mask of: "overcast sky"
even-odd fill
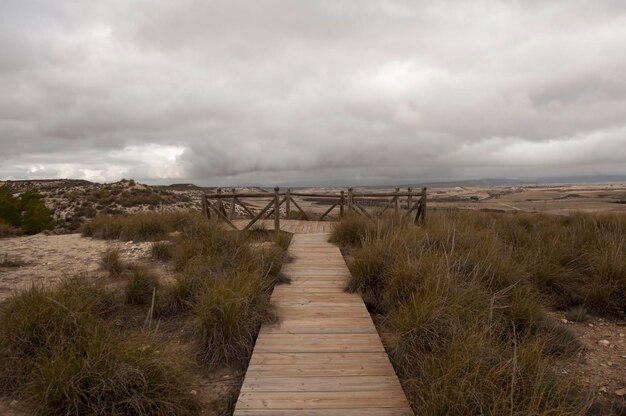
[[[0,179],[71,177],[107,182],[131,177],[148,183],[255,184],[401,183],[488,177],[521,178],[556,175],[626,174],[626,0],[414,1],[319,0],[277,1],[1,0],[0,9]]]

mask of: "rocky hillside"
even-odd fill
[[[63,179],[45,180],[0,181],[0,186],[7,185],[17,195],[29,189],[36,188],[43,197],[46,205],[52,212],[57,224],[55,233],[66,233],[76,231],[81,223],[100,214],[129,214],[138,212],[149,211],[201,210],[201,192],[213,192],[217,188],[201,187],[191,184],[178,184],[166,186],[154,186],[138,183],[133,180],[123,180],[118,182],[105,184],[95,183],[83,180]],[[250,191],[250,188],[238,188],[238,191]],[[254,189],[255,193],[261,189]]]

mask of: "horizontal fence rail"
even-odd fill
[[[219,189],[214,193],[202,194],[202,213],[209,218],[214,214],[234,229],[238,230],[232,221],[237,212],[235,207],[240,206],[240,212],[244,212],[247,217],[251,219],[242,231],[247,230],[259,220],[273,217],[276,232],[280,232],[280,207],[284,205],[286,218],[291,218],[292,204],[304,219],[310,220],[309,214],[297,203],[293,197],[322,200],[330,205],[320,216],[318,220],[323,221],[334,209],[339,208],[339,217],[343,217],[346,213],[362,215],[370,217],[383,215],[387,210],[391,209],[395,215],[410,216],[415,211],[414,223],[424,224],[426,219],[427,193],[426,186],[417,192],[410,188],[403,192],[397,187],[394,192],[377,193],[373,192],[361,192],[355,193],[352,188],[333,193],[315,193],[293,192],[289,189],[282,193],[277,186],[273,192],[247,192],[237,193],[233,187],[229,193]],[[255,208],[242,200],[245,199],[262,199],[268,201],[262,209]],[[383,206],[381,210],[368,211],[364,206],[374,206],[379,207],[382,201]],[[227,209],[225,202],[229,204]]]

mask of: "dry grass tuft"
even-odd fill
[[[83,236],[92,237],[103,239],[118,239],[128,241],[158,241],[168,238],[169,234],[174,231],[178,231],[187,226],[192,222],[196,221],[195,216],[200,217],[200,214],[194,214],[178,212],[174,213],[143,213],[125,216],[119,215],[115,216],[99,215],[94,218],[89,222],[85,223],[81,228],[81,232]]]
[[[131,305],[146,305],[150,304],[153,294],[160,287],[158,276],[153,272],[145,267],[137,266],[133,266],[131,269],[131,273],[125,288],[125,294],[126,302]]]
[[[112,296],[100,286],[84,276],[65,280],[56,288],[36,286],[3,302],[0,306],[0,336],[3,340],[0,349],[0,392],[6,395],[18,395],[39,415],[90,414],[110,414],[143,415],[147,414],[184,415],[196,414],[198,409],[195,399],[191,396],[183,374],[175,358],[163,352],[158,352],[144,336],[139,333],[124,339],[108,322],[112,309]]]
[[[0,238],[14,237],[22,234],[21,230],[18,228],[9,224],[3,220],[1,218],[0,221]]]
[[[118,277],[128,268],[123,262],[120,257],[119,250],[115,249],[107,249],[103,254],[101,260],[101,267],[108,272],[111,277]]]

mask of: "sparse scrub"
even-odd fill
[[[153,293],[159,286],[159,281],[158,277],[155,273],[144,267],[138,266],[134,266],[131,271],[131,274],[126,285],[125,291],[126,303],[133,305],[146,305],[150,303]]]
[[[356,215],[348,215],[335,225],[331,238],[331,241],[340,245],[344,245],[360,246],[362,239],[369,235],[373,234],[375,225],[370,221],[362,216]]]
[[[175,359],[163,351],[157,352],[148,339],[139,334],[124,339],[106,322],[111,310],[111,299],[101,286],[92,283],[86,278],[75,278],[66,281],[56,288],[34,287],[9,299],[0,305],[0,335],[3,340],[0,347],[0,391],[4,394],[16,394],[23,398],[36,414],[49,415],[88,414],[114,414],[137,415],[153,414],[174,415],[191,415],[197,413],[198,405],[189,391],[185,377],[176,363],[181,357]]]
[[[167,241],[160,241],[152,243],[151,247],[151,251],[152,255],[156,260],[165,261],[169,261],[173,256],[173,251],[172,244]]]
[[[248,236],[225,230],[218,222],[212,222],[200,217],[195,217],[183,226],[173,244],[173,262],[178,274],[175,282],[161,289],[157,295],[156,313],[163,316],[190,312],[194,322],[194,333],[198,342],[199,354],[203,361],[212,367],[223,366],[239,367],[247,361],[260,325],[271,316],[269,297],[271,289],[278,280],[278,273],[284,259],[288,237],[281,237],[281,245],[274,243],[253,248]],[[272,242],[272,233],[265,237]]]
[[[120,276],[127,267],[122,261],[120,257],[119,250],[115,249],[109,249],[104,252],[102,256],[101,263],[102,268],[108,272],[111,277],[116,277]]]
[[[546,315],[545,306],[565,307],[586,304],[598,312],[612,314],[623,299],[617,292],[625,293],[622,237],[626,222],[625,218],[581,216],[551,218],[485,213],[431,214],[427,226],[418,228],[390,217],[379,220],[347,218],[337,225],[333,234],[333,240],[349,247],[352,278],[348,288],[360,292],[371,310],[382,314],[382,331],[390,333],[392,358],[411,401],[420,414],[585,414],[590,398],[577,391],[571,377],[555,373],[553,363],[560,356],[570,356],[582,348],[574,331]]]
[[[201,356],[210,366],[231,366],[240,367],[246,363],[251,353],[255,338],[261,323],[268,320],[271,315],[269,299],[268,285],[257,271],[245,271],[239,270],[213,284],[205,286],[205,290],[201,293],[193,311],[197,322],[195,329],[200,345]]]
[[[18,228],[11,225],[4,221],[5,220],[0,219],[0,238],[10,237],[14,237],[17,236],[21,234],[21,230]]]
[[[243,234],[226,230],[219,221],[209,221],[198,214],[142,214],[126,217],[98,217],[82,228],[84,234],[102,238],[129,238],[137,233],[138,222],[149,222],[159,226],[149,227],[153,232],[142,233],[142,239],[153,239],[166,233],[176,232],[169,241],[155,242],[152,247],[154,257],[162,259],[171,258],[171,263],[176,273],[174,282],[160,286],[156,291],[155,314],[162,318],[188,318],[197,346],[198,358],[211,367],[233,366],[238,367],[247,362],[261,323],[272,317],[269,300],[272,287],[280,281],[279,270],[285,258],[291,235],[284,233],[276,236],[263,230]],[[139,273],[138,269],[132,268],[126,292],[127,303],[147,305],[157,283],[155,279]]]
[[[98,215],[92,220],[81,227],[81,231],[84,236],[106,239],[118,239],[127,241],[131,240],[136,241],[157,241],[168,237],[169,233],[180,230],[195,215],[180,213],[141,213],[139,214],[124,216],[116,216]]]

